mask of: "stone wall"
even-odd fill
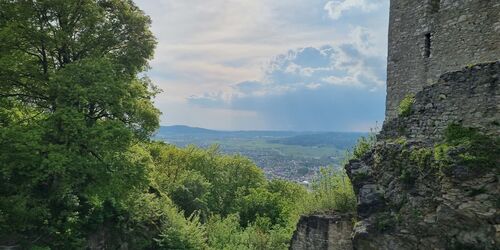
[[[386,121],[397,116],[397,108],[401,100],[409,93],[417,93],[426,85],[434,83],[441,74],[459,69],[468,65],[491,61],[500,60],[500,1],[496,0],[392,0],[390,11],[388,68],[386,114]]]
[[[298,223],[291,242],[290,249],[295,250],[347,250],[352,249],[351,235],[353,227],[353,215],[347,215],[333,214],[331,215],[318,215],[302,216]]]
[[[386,121],[375,146],[361,158],[350,161],[345,168],[351,180],[358,201],[357,208],[358,223],[354,226],[352,239],[354,249],[370,250],[455,249],[500,249],[500,176],[500,162],[489,167],[479,160],[468,166],[461,159],[467,155],[467,148],[461,146],[446,153],[447,161],[437,158],[435,145],[440,143],[443,133],[450,123],[458,123],[465,127],[474,127],[490,136],[497,143],[487,144],[492,155],[498,154],[498,138],[500,134],[500,61],[469,66],[459,71],[443,74],[435,84],[427,86],[417,94],[408,114]]]
[[[408,140],[403,143],[384,141],[377,143],[373,150],[360,159],[353,160],[345,167],[351,179],[358,199],[358,221],[354,226],[352,240],[354,249],[365,250],[447,250],[451,249],[490,250],[500,249],[500,213],[498,196],[500,192],[499,177],[499,168],[486,169],[481,173],[466,170],[459,166],[452,166],[445,175],[429,162],[418,162],[409,155],[422,149],[429,150],[425,142]]]
[[[464,126],[478,128],[484,132],[499,135],[500,131],[500,61],[485,63],[467,67],[459,71],[447,73],[441,76],[437,83],[424,87],[422,91],[416,94],[415,98],[415,102],[411,108],[411,113],[406,117],[398,117],[386,122],[382,131],[379,137],[380,139],[395,138],[402,136],[412,139],[440,139],[446,127],[451,123],[458,123]]]

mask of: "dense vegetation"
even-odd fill
[[[493,136],[482,133],[476,128],[464,127],[459,124],[450,124],[447,128],[445,132],[443,141],[434,147],[434,157],[440,167],[445,169],[454,165],[463,165],[470,168],[474,168],[475,172],[482,172],[487,169],[496,168],[498,165],[498,157],[500,154],[500,138],[497,136]]]
[[[34,1],[12,0],[0,2],[0,127],[0,246],[15,246],[25,249],[49,249],[118,248],[126,246],[130,249],[286,249],[299,213],[333,209],[350,210],[354,206],[352,190],[345,175],[324,170],[310,193],[300,185],[280,180],[268,181],[254,163],[240,156],[223,156],[214,148],[204,150],[192,147],[184,149],[161,143],[154,143],[149,139],[158,126],[159,112],[151,101],[158,91],[147,78],[137,76],[147,68],[147,61],[152,57],[155,40],[149,29],[150,21],[130,0],[48,0]],[[300,204],[321,204],[306,207]]]

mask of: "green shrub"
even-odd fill
[[[337,170],[332,167],[322,168],[316,178],[313,182],[311,195],[301,204],[303,205],[302,212],[306,214],[326,212],[336,211],[339,212],[354,212],[356,207],[356,198],[350,180],[347,176],[344,171]]]
[[[375,144],[376,140],[376,136],[374,134],[366,137],[364,137],[364,136],[359,139],[358,139],[357,143],[353,149],[352,159],[359,159],[362,157],[372,149]]]
[[[467,128],[457,124],[450,124],[445,132],[444,139],[442,143],[435,145],[434,152],[434,157],[440,167],[448,167],[454,163],[461,164],[476,169],[493,168],[498,167],[498,155],[500,155],[500,137],[490,136],[481,133],[478,129],[472,128]]]
[[[396,143],[400,145],[401,145],[405,146],[407,143],[407,139],[405,137],[401,136],[397,138],[393,141]]]
[[[402,117],[406,117],[410,115],[411,113],[411,108],[412,106],[415,102],[415,96],[412,94],[408,94],[410,95],[406,95],[405,97],[400,103],[398,108],[399,114]]]
[[[421,171],[426,167],[431,166],[433,157],[433,153],[432,149],[428,148],[418,148],[420,149],[415,149],[410,152],[410,160],[415,164],[416,164]]]
[[[268,219],[260,218],[254,223],[246,227],[241,227],[239,221],[241,220],[237,214],[232,214],[225,218],[218,216],[211,217],[206,225],[207,231],[209,249],[218,250],[231,250],[236,249],[241,250],[264,249],[269,249],[284,250],[289,248],[288,244],[291,238],[292,233],[295,227],[295,223],[290,227],[280,227],[272,226]]]

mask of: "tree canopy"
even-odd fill
[[[14,0],[0,2],[0,188],[2,196],[0,207],[1,235],[17,243],[59,239],[70,247],[87,221],[97,213],[96,206],[101,206],[104,201],[118,200],[129,192],[129,187],[138,185],[146,178],[143,159],[133,149],[136,144],[147,140],[158,126],[159,112],[153,105],[152,99],[157,91],[147,78],[138,78],[137,74],[148,68],[147,62],[153,55],[155,40],[149,29],[150,19],[130,1],[111,0],[107,1],[85,0],[72,1],[60,0]]]

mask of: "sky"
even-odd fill
[[[174,125],[178,124],[222,130],[284,130],[307,131],[367,131],[383,121],[385,108],[387,40],[389,0],[135,0],[136,4],[152,19],[152,30],[158,41],[154,59],[150,63],[151,68],[146,74],[164,91],[156,97],[155,105],[162,111],[161,125]]]

